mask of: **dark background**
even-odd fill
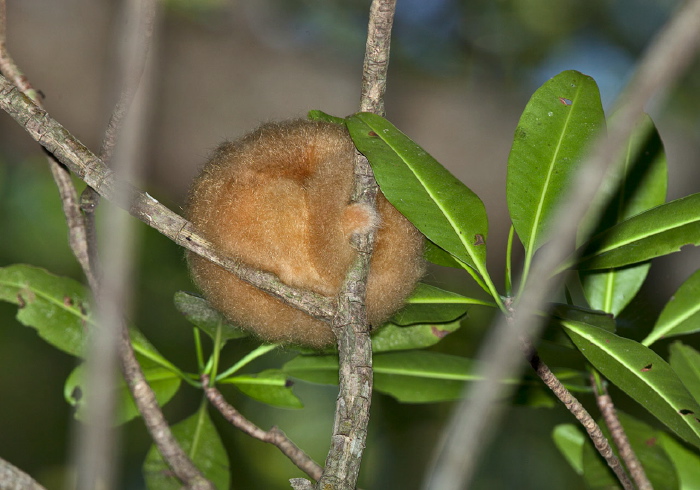
[[[564,69],[577,69],[597,79],[607,109],[623,86],[640,54],[678,2],[658,0],[530,0],[468,1],[448,0],[398,0],[386,103],[387,116],[474,190],[484,200],[490,220],[489,267],[499,286],[509,222],[505,205],[506,162],[515,125],[531,93],[546,80]],[[315,108],[341,117],[357,110],[369,1],[236,0],[171,0],[162,3],[155,41],[145,166],[140,187],[174,210],[179,210],[189,183],[210,151],[223,139],[235,138],[265,121],[300,116]],[[113,84],[120,2],[105,0],[25,0],[8,2],[8,48],[35,87],[43,92],[48,112],[93,150],[97,150],[115,98]],[[48,488],[62,488],[71,464],[71,410],[62,397],[63,383],[76,361],[48,345],[14,319],[17,307],[0,302],[0,456],[33,475]],[[69,249],[58,195],[39,147],[6,114],[0,116],[0,264],[28,263],[83,280]],[[417,488],[452,404],[402,405],[385,396],[376,394],[360,484],[364,489]],[[509,412],[491,449],[486,454],[474,489],[583,488],[551,443],[550,432],[557,423],[574,421],[565,410],[516,407]],[[176,290],[193,290],[180,248],[139,222],[139,250],[133,309],[128,315],[166,357],[187,370],[197,369],[190,327],[171,305]],[[700,72],[697,62],[664,104],[649,108],[665,143],[669,160],[669,200],[700,190],[698,88]],[[247,399],[231,387],[223,392],[243,413],[264,428],[276,424],[321,463],[328,448],[336,388],[298,383],[295,388],[307,407],[298,411],[275,409]],[[288,478],[301,475],[277,450],[243,436],[214,415],[230,454],[234,488],[289,489]],[[655,262],[647,290],[623,315],[626,336],[642,338],[669,296],[700,264],[700,254],[694,249]],[[140,419],[123,427],[122,488],[141,488],[140,465],[150,442]],[[474,354],[491,312],[473,309],[461,330],[439,345],[441,351],[462,355]],[[185,386],[164,411],[172,424],[192,413],[200,403],[200,393]],[[426,279],[435,285],[468,293],[475,290],[469,276],[435,268]],[[252,364],[251,371],[280,366],[292,354],[281,352]],[[227,348],[224,365],[251,349],[252,342]],[[624,408],[644,417],[623,395],[613,392]]]

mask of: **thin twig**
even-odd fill
[[[601,136],[580,167],[580,171],[572,183],[567,199],[559,209],[552,223],[550,241],[545,252],[536,256],[529,279],[518,305],[517,322],[512,327],[505,317],[499,319],[482,346],[478,357],[483,367],[479,381],[470,386],[470,396],[458,405],[445,428],[445,443],[438,450],[434,466],[428,474],[424,489],[452,490],[463,489],[473,477],[482,449],[487,446],[502,412],[498,402],[513,388],[496,380],[515,377],[520,368],[517,354],[520,338],[537,338],[544,320],[536,314],[546,310],[547,302],[562,283],[562,276],[552,277],[556,269],[573,251],[579,224],[587,212],[604,176],[615,174],[610,172],[621,151],[643,113],[644,106],[654,95],[668,90],[688,66],[700,43],[700,0],[692,0],[680,8],[655,39],[639,64],[635,75],[619,99],[615,118],[609,122],[607,137]]]
[[[537,374],[545,384],[576,418],[586,430],[596,449],[601,455],[615,474],[625,490],[634,490],[632,483],[619,460],[615,455],[607,439],[594,419],[578,400],[567,389],[552,372],[548,366],[540,359],[534,347],[529,342],[523,341],[523,348],[530,364]]]
[[[191,223],[163,205],[150,195],[125,182],[118,181],[111,170],[106,167],[102,161],[55,120],[20,92],[4,78],[0,76],[0,108],[12,116],[27,132],[79,178],[98,191],[101,196],[126,210],[131,214],[178,244],[210,260],[245,281],[316,318],[328,321],[333,317],[335,309],[332,300],[320,295],[285,285],[275,275],[249,267],[218,252],[212,244],[195,231]]]
[[[353,244],[358,251],[358,256],[349,271],[339,297],[338,311],[331,325],[337,338],[339,355],[339,392],[336,407],[331,446],[327,456],[323,475],[316,485],[317,489],[355,489],[366,441],[373,382],[370,328],[367,322],[365,303],[366,289],[369,266],[375,238],[374,231],[353,236]],[[360,106],[361,110],[384,114],[383,96],[385,91],[389,57],[391,32],[396,0],[373,0],[370,9]],[[366,159],[356,151],[355,164],[355,185],[353,193],[353,200],[375,208],[375,201],[378,189],[373,173]]]
[[[286,456],[300,469],[316,481],[320,479],[323,468],[314,461],[302,450],[297,446],[277,427],[272,427],[269,431],[265,431],[254,424],[246,418],[225,400],[223,396],[217,388],[210,385],[208,375],[203,375],[201,379],[206,396],[212,404],[224,417],[229,423],[255,439],[275,445]]]
[[[629,471],[632,479],[639,490],[654,490],[645,473],[644,469],[632,448],[628,438],[618,418],[614,404],[604,384],[596,382],[594,375],[591,375],[591,383],[594,388],[596,395],[596,400],[604,420],[610,432],[612,438],[625,465]]]

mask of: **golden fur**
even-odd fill
[[[353,144],[345,128],[336,124],[314,121],[294,120],[286,122],[266,124],[235,142],[224,143],[216,150],[191,188],[186,213],[196,228],[222,252],[251,266],[274,273],[286,284],[331,297],[338,294],[347,270],[357,253],[349,241],[351,234],[379,226],[368,282],[367,297],[368,320],[373,327],[379,326],[400,308],[424,272],[423,237],[380,193],[377,203],[377,216],[366,206],[349,203],[353,181]],[[188,262],[194,280],[211,304],[232,321],[267,341],[299,344],[319,348],[327,346],[335,341],[329,325],[285,304],[237,278],[232,274],[193,253],[188,253]]]

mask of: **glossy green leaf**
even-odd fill
[[[228,322],[222,314],[215,309],[202,297],[182,291],[177,291],[174,296],[174,302],[176,307],[185,317],[190,322],[209,335],[212,339],[216,339],[218,330],[221,329],[221,340],[224,341],[246,337],[249,335],[246,331]]]
[[[617,336],[607,331],[578,322],[562,321],[563,327],[574,343],[592,365],[614,384],[630,396],[682,438],[700,448],[700,405],[690,394],[676,374],[664,360],[650,349],[634,341]]]
[[[269,369],[256,374],[240,375],[223,379],[219,382],[233,384],[249,397],[272,406],[287,408],[304,408],[301,400],[294,394],[292,389],[293,383],[283,371],[276,369]]]
[[[670,352],[669,363],[693,397],[700,402],[700,353],[692,347],[677,341],[670,345]]]
[[[687,279],[679,288],[664,307],[652,330],[642,343],[647,346],[661,338],[693,333],[700,331],[700,269]]]
[[[90,312],[89,294],[85,286],[69,278],[56,276],[43,269],[29,265],[17,264],[0,269],[0,299],[18,305],[17,320],[24,325],[34,328],[41,338],[60,350],[75,356],[81,356],[86,342],[86,330],[92,323]]]
[[[650,259],[679,251],[684,245],[700,245],[700,194],[695,194],[658,206],[619,223],[606,231],[596,236],[587,244],[582,247],[584,251],[575,267],[581,270],[608,269],[646,261]]]
[[[690,451],[668,434],[660,432],[658,434],[658,443],[666,452],[676,470],[679,481],[679,490],[700,490],[700,454]]]
[[[345,119],[347,126],[356,146],[369,160],[380,188],[387,199],[435,244],[485,275],[486,246],[488,223],[485,208],[480,198],[424,150],[384,118],[370,113],[359,113]]]
[[[307,115],[308,119],[316,121],[320,121],[329,122],[345,126],[345,119],[334,116],[331,115],[319,110],[310,110]]]
[[[425,240],[424,257],[430,262],[437,265],[454,268],[461,269],[464,267],[463,263],[459,262],[456,258],[446,251],[439,247],[429,240]]]
[[[372,350],[374,354],[390,351],[403,350],[419,349],[431,346],[439,342],[446,336],[460,328],[461,324],[459,320],[450,323],[430,324],[420,324],[408,326],[401,326],[390,323],[385,324],[382,328],[372,335]]]
[[[561,424],[556,426],[552,433],[553,440],[556,446],[567,461],[577,474],[583,475],[583,446],[586,441],[586,437],[579,427],[573,424]]]
[[[164,406],[177,393],[182,380],[170,370],[163,368],[143,359],[139,359],[147,382],[153,390],[160,406]],[[76,409],[75,418],[84,422],[88,408],[86,403],[87,391],[84,383],[85,371],[85,364],[80,364],[69,375],[64,386],[64,396],[67,402]],[[134,402],[130,392],[123,378],[120,376],[116,387],[117,391],[116,396],[117,403],[114,424],[119,425],[141,416]]]
[[[471,304],[496,306],[488,301],[465,297],[461,295],[422,283],[419,283],[411,296],[406,301],[406,306],[394,315],[390,322],[400,325],[410,325],[422,323],[444,323],[454,321],[465,315]]]
[[[601,311],[580,307],[574,305],[558,304],[554,304],[552,308],[551,319],[546,326],[542,336],[543,339],[568,348],[576,348],[562,328],[562,321],[575,321],[612,332],[616,331],[616,324],[614,318],[609,314]]]
[[[636,129],[627,146],[620,169],[624,176],[619,179],[605,179],[616,187],[602,192],[599,198],[611,200],[593,235],[594,235],[624,220],[665,202],[667,185],[667,163],[662,141],[651,119],[646,115],[644,119]],[[650,264],[643,263],[612,270],[582,272],[581,277],[585,294],[588,302],[593,308],[609,312],[617,316],[638,292],[647,276]]]
[[[661,432],[618,410],[617,415],[623,427],[633,451],[637,456],[653,488],[673,490],[678,488],[679,482],[675,468],[665,450],[659,443],[659,436]],[[586,440],[583,449],[582,459],[585,478],[588,488],[599,489],[618,488],[619,482],[603,459],[595,449],[590,440]],[[598,423],[607,439],[612,442],[610,434],[603,420],[599,420]]]
[[[208,480],[210,480],[216,489],[228,489],[230,485],[230,473],[228,456],[215,427],[207,413],[207,404],[203,404],[196,413],[184,420],[172,426],[172,432],[185,452]],[[178,490],[182,488],[182,483],[174,476],[172,471],[162,458],[156,447],[152,445],[146,457],[143,467],[143,472],[148,490]]]
[[[526,250],[526,262],[543,243],[546,238],[556,207],[565,195],[572,177],[577,169],[591,142],[604,126],[604,115],[597,85],[592,78],[575,71],[565,71],[548,81],[533,94],[524,111],[516,128],[514,140],[508,160],[507,187],[507,204],[514,227]]]

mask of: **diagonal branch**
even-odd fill
[[[520,367],[517,354],[520,338],[537,338],[544,320],[536,314],[547,309],[547,301],[562,283],[562,275],[552,278],[557,268],[571,254],[581,220],[587,212],[601,182],[620,154],[638,120],[642,117],[644,107],[653,96],[669,89],[686,69],[700,45],[700,0],[692,0],[682,6],[654,40],[641,61],[634,76],[620,98],[615,118],[609,124],[607,137],[600,137],[581,166],[581,170],[572,183],[570,195],[555,217],[551,229],[555,231],[545,253],[540,253],[533,264],[531,275],[520,299],[515,325],[511,326],[504,316],[490,330],[489,336],[480,350],[479,359],[483,362],[482,379],[470,387],[470,397],[458,405],[445,429],[446,441],[439,451],[435,464],[427,478],[424,489],[454,490],[463,488],[473,477],[481,451],[488,443],[501,413],[498,402],[509,388],[495,380],[513,377]]]
[[[247,419],[231,405],[226,401],[218,389],[210,385],[208,375],[203,375],[202,380],[202,385],[207,397],[212,404],[224,417],[231,424],[252,437],[274,445],[300,469],[315,480],[319,480],[324,469],[315,462],[302,450],[297,446],[278,428],[274,427],[266,432]]]
[[[116,180],[114,173],[102,161],[55,120],[25,96],[4,77],[0,77],[0,108],[8,113],[35,139],[76,175],[99,193],[104,198],[127,210],[131,214],[183,247],[204,257],[275,297],[317,318],[328,321],[334,314],[333,301],[320,295],[285,285],[275,275],[249,267],[216,251],[212,244],[195,231],[191,223],[163,205],[147,193],[141,191],[130,184]]]
[[[339,389],[331,445],[326,461],[324,472],[316,487],[320,489],[355,489],[366,439],[373,382],[372,375],[372,356],[370,330],[366,317],[365,296],[369,266],[375,238],[374,230],[364,234],[354,236],[353,243],[359,253],[347,276],[339,298],[338,311],[331,325],[338,341],[339,359]],[[390,47],[390,40],[396,0],[373,0],[370,9],[360,108],[364,111],[370,111],[383,115],[384,111],[383,95],[385,91]],[[367,159],[356,151],[355,162],[355,184],[353,199],[374,208],[378,188]]]

